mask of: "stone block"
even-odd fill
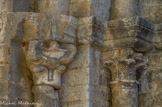
[[[19,99],[28,101],[32,101],[33,99],[32,89],[28,89],[30,88],[27,86],[23,86],[22,84],[12,83],[14,82],[9,82],[9,88],[8,86],[9,91],[8,98],[9,96],[10,100],[13,100],[18,101]]]
[[[90,51],[89,53],[90,49],[90,47],[88,44],[87,46],[79,47],[78,48],[77,53],[73,61],[69,64],[68,68],[70,69],[74,69],[85,68],[90,66],[90,62],[89,58],[90,54],[89,55]]]
[[[24,30],[25,28],[24,37],[24,41],[28,41],[27,42],[31,40],[38,39],[48,40],[50,39],[57,40],[61,42],[68,43],[75,43],[76,34],[77,20],[76,18],[70,16],[60,15],[53,15],[35,14],[28,14],[27,17],[29,17],[25,19]],[[32,30],[30,29],[31,27],[32,29]],[[29,36],[30,34],[30,38]],[[40,20],[37,20],[38,19]],[[29,30],[31,31],[28,31]]]
[[[94,17],[87,17],[85,18],[80,18],[80,20],[78,22],[78,30],[77,37],[79,45],[83,45],[90,44],[93,46],[102,48],[101,47],[103,46],[104,34],[104,30],[106,26],[104,21],[99,20]]]
[[[158,31],[162,31],[162,23],[158,24],[155,24],[155,31],[158,32]]]
[[[162,19],[161,10],[160,12],[161,8],[162,2],[161,0],[154,0],[146,1],[148,0],[143,0],[141,4],[142,6],[141,12],[141,16],[152,22],[156,24],[161,23],[161,17]]]
[[[71,0],[70,3],[70,7],[69,12],[70,10],[70,15],[77,17],[83,17],[90,16],[91,6],[91,1],[89,0],[82,0],[78,1],[74,0]]]
[[[0,100],[0,106],[2,102],[3,104],[3,101],[7,101],[8,99],[8,97],[1,97]]]
[[[103,105],[103,107],[107,107],[108,105],[107,99],[108,101],[110,96],[110,91],[108,87],[96,86],[91,86],[90,91],[91,89],[90,94],[90,100],[91,102],[95,102],[101,105]],[[93,106],[95,106],[94,104]]]
[[[21,13],[12,14],[14,13],[5,13],[3,12],[2,14],[3,28],[0,35],[2,39],[1,38],[0,43],[10,43],[11,41],[11,39],[16,39],[14,40],[20,42],[22,39],[23,38],[22,33],[22,24],[23,20],[22,20],[24,16],[24,13],[19,14]],[[9,31],[11,32],[8,32]]]
[[[64,33],[70,36],[75,38],[76,37],[76,33],[77,25],[70,24],[66,26]]]
[[[0,39],[1,37],[0,43],[4,43],[6,41],[4,41],[6,37],[5,38],[6,29],[5,29],[7,21],[7,17],[6,19],[7,13],[6,15],[3,11],[1,14],[0,12]]]
[[[161,86],[162,78],[162,68],[154,67],[156,68],[149,68],[147,72],[145,74],[143,79],[141,79],[140,91],[139,96],[139,105],[146,107],[150,106],[151,107],[151,106],[160,107],[162,98],[161,96],[162,92],[161,89],[162,91],[162,84]]]
[[[8,86],[8,82],[6,81],[7,82],[3,81],[0,81],[0,90],[1,94],[0,92],[0,98],[8,98],[9,91]]]
[[[9,44],[1,44],[0,47],[0,63],[9,63],[10,62],[11,50],[11,46],[10,48]]]
[[[44,106],[51,107],[58,107],[59,106],[58,91],[53,88],[53,87],[45,85],[41,85],[37,86],[34,86],[33,90],[34,96],[34,101],[38,104],[40,104],[37,106],[42,107],[46,107]]]
[[[106,69],[104,68],[103,63],[102,55],[100,51],[94,48],[91,48],[90,55],[90,65],[89,69],[90,67],[89,75],[90,81],[88,82],[92,85],[99,86],[106,86],[110,83],[108,83],[110,78],[108,77],[110,76]]]
[[[5,64],[7,65],[0,65],[0,81],[8,81],[9,80],[8,76],[9,77],[8,73],[9,71],[9,65]]]
[[[155,32],[153,38],[153,44],[155,48],[155,49],[160,50],[162,49],[162,24],[156,24],[155,27]]]
[[[68,35],[64,34],[63,34],[61,39],[60,39],[62,43],[76,43],[76,39]]]
[[[139,106],[146,107],[161,107],[162,105],[161,106],[161,101],[162,99],[161,94],[151,95],[151,93],[143,93],[139,94]]]
[[[1,0],[0,3],[0,11],[3,12],[12,12],[13,8],[13,0]]]
[[[154,29],[155,29],[154,25],[146,20],[139,17],[131,17],[133,18],[128,18],[117,20],[110,21],[107,23],[107,27],[105,35],[105,50],[109,50],[123,48],[136,48],[134,49],[140,52],[146,52],[152,50],[153,47],[151,43],[152,43],[153,33]]]
[[[0,42],[1,43],[5,42],[9,43],[11,39],[14,39],[15,41],[22,42],[28,42],[32,40],[39,39],[48,40],[50,39],[62,41],[60,40],[64,39],[63,42],[70,43],[74,43],[74,42],[76,38],[76,33],[78,22],[78,21],[75,17],[63,15],[57,15],[38,13],[29,13],[21,12],[17,12],[15,13],[0,13],[2,14],[0,20],[0,37],[2,38]],[[10,30],[10,32],[6,32],[9,30]],[[7,35],[9,36],[4,36]],[[65,35],[67,36],[62,36]]]
[[[22,87],[18,84],[9,82],[9,88],[8,86],[9,92],[9,94],[8,95],[10,99],[23,99],[23,93],[22,95],[23,92]]]
[[[16,12],[33,12],[34,9],[33,5],[34,7],[34,1],[32,0],[13,0],[13,11]]]
[[[153,40],[153,44],[156,49],[160,49],[161,51],[162,47],[162,38],[161,34],[162,36],[162,31],[158,31],[160,32],[156,32],[154,35]]]
[[[148,65],[149,63],[149,68],[161,68],[162,60],[162,54],[160,53],[151,53],[151,55],[149,57],[149,62]]]
[[[89,84],[89,78],[90,80],[89,75],[90,70],[87,66],[87,68],[73,69],[68,69],[67,72],[65,72],[62,76],[62,86],[65,86],[63,87],[68,86],[70,86],[73,87],[71,86],[75,87],[73,86],[84,85]],[[76,80],[77,78],[77,82]]]
[[[78,21],[75,17],[63,15],[57,15],[59,16],[55,16],[56,22],[57,31],[58,35],[62,35],[64,33],[75,38],[76,36],[76,31],[78,23]]]
[[[86,101],[90,100],[89,99],[89,94],[88,96],[89,90],[89,86],[87,85],[75,85],[77,86],[70,87],[66,86],[66,87],[63,86],[60,91],[61,95],[60,94],[61,100],[61,102],[63,103],[67,102],[65,103],[71,102]]]

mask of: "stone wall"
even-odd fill
[[[155,29],[153,37],[153,44],[154,48],[150,54],[149,55],[148,71],[143,74],[141,78],[141,87],[139,96],[140,100],[139,104],[143,107],[150,107],[155,106],[159,107],[162,106],[161,99],[162,101],[161,95],[162,91],[161,90],[162,87],[161,86],[161,65],[162,65],[161,58],[161,34],[162,28],[161,30],[162,16],[162,11],[160,11],[162,6],[162,1],[160,0],[144,0],[142,1],[141,16],[146,18],[148,20],[154,23],[155,25]]]
[[[0,106],[11,106],[16,105],[16,107],[29,106],[29,104],[23,104],[20,102],[34,103],[33,106],[38,107],[162,107],[162,83],[162,55],[161,51],[162,47],[162,10],[162,0],[1,0],[0,3],[0,92]],[[3,104],[3,101],[10,102],[8,101],[14,102],[14,104],[8,105]]]

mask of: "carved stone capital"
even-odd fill
[[[26,58],[28,67],[32,73],[34,86],[33,87],[34,98],[35,102],[40,103],[41,103],[43,107],[48,103],[55,107],[59,107],[58,94],[57,96],[58,92],[57,89],[60,89],[61,85],[61,75],[66,71],[68,64],[73,61],[77,51],[77,49],[75,45],[76,43],[76,37],[77,21],[74,17],[62,15],[58,15],[52,16],[54,15],[34,14],[30,14],[28,13],[27,17],[25,17],[23,25],[24,32],[24,36],[23,41],[25,45]],[[29,27],[33,31],[28,31]],[[45,101],[42,99],[47,98]],[[43,98],[39,97],[42,95]]]
[[[147,67],[148,60],[147,56],[141,53],[137,53],[131,49],[127,49],[123,50],[122,49],[118,50],[113,50],[114,52],[110,58],[104,59],[104,64],[106,68],[108,68],[111,73],[111,80],[110,85],[111,83],[112,101],[112,106],[120,106],[121,104],[125,106],[130,106],[130,105],[138,104],[138,84],[140,84],[137,77],[137,73],[139,72],[143,72]],[[131,101],[131,104],[130,103]]]
[[[129,80],[131,84],[134,80],[134,83],[138,83],[136,79],[137,79],[136,75],[136,71],[139,69],[143,69],[142,70],[147,68],[148,58],[142,54],[141,53],[137,53],[133,52],[133,53],[127,56],[114,56],[110,58],[105,61],[104,60],[104,65],[111,71],[112,79],[112,83],[116,83],[117,81],[124,82],[128,82]],[[115,80],[116,82],[114,82]]]
[[[58,89],[61,85],[61,75],[66,69],[66,65],[68,65],[73,59],[76,53],[76,48],[74,45],[70,44],[62,45],[55,41],[44,41],[34,40],[29,43],[29,47],[28,51],[27,58],[28,65],[33,75],[34,84],[37,85],[42,85],[42,84],[46,85],[50,85]]]

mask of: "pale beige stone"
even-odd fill
[[[162,107],[162,84],[161,86],[162,78],[162,57],[161,59],[162,41],[161,35],[162,29],[161,23],[162,17],[161,11],[162,4],[162,0],[1,0],[0,3],[0,92],[0,101],[14,101],[35,102],[39,104],[34,107]],[[26,105],[20,105],[18,106],[26,107]],[[0,104],[2,107],[6,105]]]

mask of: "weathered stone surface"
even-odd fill
[[[13,11],[16,12],[33,12],[34,8],[33,10],[34,6],[34,0],[13,0]]]
[[[89,107],[89,103],[84,101],[78,101],[80,102],[67,103],[63,103],[62,106],[65,107]]]
[[[86,85],[80,85],[73,87],[69,87],[65,86],[67,87],[62,87],[63,89],[63,91],[61,91],[63,96],[62,95],[62,99],[61,99],[63,103],[74,102],[72,101],[76,102],[79,101],[77,102],[82,101],[87,101],[87,103],[89,99],[88,92],[89,87],[88,84]]]
[[[35,16],[37,17],[29,16],[29,17],[33,17],[35,22],[37,23],[37,26],[36,26],[30,22],[31,20],[27,22],[24,25],[26,30],[31,25],[35,28],[35,32],[29,32],[33,35],[36,35],[35,40],[34,39],[30,40],[27,53],[27,64],[29,68],[32,73],[33,78],[34,88],[38,85],[40,85],[39,90],[43,89],[44,91],[49,89],[45,86],[49,86],[55,89],[59,89],[61,86],[61,74],[66,70],[66,66],[73,60],[77,51],[76,46],[74,45],[76,37],[76,31],[77,21],[74,17],[62,16],[46,16],[42,14],[38,15]],[[34,95],[36,98],[35,101],[41,103],[38,101],[42,101],[46,97],[41,98],[40,96],[36,97],[40,94],[41,96],[41,93],[37,94],[39,93],[34,89],[36,91],[33,91]],[[47,105],[45,104],[50,103],[46,106],[51,106],[53,105],[50,100],[50,97],[48,102],[48,100],[45,101],[47,102],[42,102],[42,106]],[[59,102],[54,102],[55,106],[60,106]],[[48,94],[53,94],[56,92],[53,92],[49,91]],[[37,22],[37,18],[40,18],[40,22]],[[47,20],[48,17],[51,17],[51,20]],[[25,35],[26,37],[28,36],[27,31]],[[40,17],[43,15],[44,19]],[[56,95],[52,97],[56,98]]]
[[[138,4],[139,0],[113,0],[112,3],[112,9],[110,19],[113,20],[125,18],[134,17],[138,15]]]
[[[89,95],[88,97],[89,89],[89,73],[90,69],[89,67],[90,63],[89,56],[90,47],[89,46],[85,46],[83,47],[78,47],[77,55],[76,56],[74,60],[69,66],[66,72],[62,75],[62,86],[59,93],[60,101],[63,107],[70,106],[68,107],[75,106],[73,107],[77,106],[81,107],[83,106],[88,107],[89,105]],[[82,60],[85,58],[87,60]],[[78,80],[75,79],[78,78]]]
[[[22,49],[20,45],[21,44],[15,43],[11,43],[12,49],[11,47],[11,52],[10,65],[11,63],[10,68],[9,74],[10,78],[10,81],[17,83],[22,83],[20,82],[24,81],[22,77],[24,77],[21,75],[23,75],[21,71],[23,68],[22,67],[22,63],[21,65],[22,61]]]
[[[146,72],[142,75],[140,92],[139,97],[139,105],[143,107],[159,107],[162,105],[161,100],[161,92],[162,94],[161,87],[161,65],[162,67],[161,58],[161,30],[162,32],[161,26],[162,18],[161,9],[162,1],[160,0],[142,0],[141,5],[142,8],[140,8],[141,10],[140,15],[141,13],[141,16],[154,23],[155,24],[155,30],[153,38],[153,42],[154,48],[153,52],[149,55],[149,61],[148,68],[149,68],[147,72]]]
[[[144,54],[134,52],[133,49],[127,49],[123,50],[114,50],[112,55],[108,57],[107,58],[106,53],[104,54],[105,56],[103,59],[105,66],[110,70],[111,74],[111,80],[110,85],[111,83],[112,101],[112,105],[113,107],[117,107],[121,105],[124,107],[125,106],[132,106],[137,107],[138,103],[138,85],[139,83],[137,75],[147,69],[148,57],[143,55]],[[112,53],[110,52],[109,52],[110,54]]]
[[[2,37],[1,56],[1,63],[5,63],[10,64],[9,75],[9,79],[13,84],[17,83],[17,84],[10,87],[12,90],[9,95],[9,99],[13,99],[15,102],[17,99],[21,99],[29,101],[32,100],[31,90],[31,86],[32,84],[30,79],[31,79],[35,80],[33,81],[34,85],[44,85],[42,84],[51,85],[55,87],[53,88],[59,88],[61,84],[61,73],[66,69],[65,65],[68,65],[72,60],[76,53],[76,47],[72,44],[75,44],[76,40],[76,34],[77,20],[73,17],[60,15],[60,16],[47,15],[36,13],[37,14],[31,13],[14,13],[16,14],[10,13],[2,13],[3,15],[8,17],[2,17],[2,22],[6,21],[6,23],[1,23],[1,27],[2,31],[0,36]],[[36,74],[32,72],[33,76],[33,78],[27,76],[31,76],[30,71],[32,71],[32,67],[26,66],[31,64],[32,63],[28,64],[29,63],[30,59],[34,58],[34,62],[36,58],[37,57],[32,57],[32,54],[39,57],[38,53],[40,53],[49,58],[47,58],[51,60],[43,63],[46,65],[44,66],[49,65],[49,69],[53,69],[52,72],[43,72],[47,75],[45,75],[37,72],[35,73],[40,75],[33,75]],[[45,82],[52,77],[50,76],[53,75],[54,81],[54,83],[52,82],[49,84]],[[44,49],[46,50],[34,49],[39,47],[40,44],[40,47],[45,46]],[[58,67],[54,61],[56,61],[55,60],[59,60]],[[37,53],[36,54],[32,53],[29,56],[30,50]],[[25,99],[23,96],[28,93],[28,95]],[[29,31],[26,29],[30,29],[28,28],[34,28]],[[34,45],[34,41],[39,42]],[[53,68],[51,64],[52,63],[55,63],[54,64]],[[26,89],[22,86],[24,86],[27,85]],[[7,32],[10,28],[11,32]],[[55,72],[54,75],[50,73],[54,72]],[[20,90],[17,92],[13,90],[15,90]],[[8,37],[4,36],[8,34]],[[8,43],[9,45],[5,44],[3,43]],[[28,63],[26,63],[26,59],[27,59]],[[40,71],[39,69],[37,70],[36,68],[36,71]],[[53,57],[53,62],[50,62],[52,60]],[[43,40],[45,42],[40,42]],[[55,68],[56,65],[57,69],[54,69]],[[47,19],[50,17],[50,20]],[[24,58],[24,57],[28,57],[28,58]],[[17,52],[18,54],[15,53]],[[42,81],[44,82],[39,82]]]
[[[154,47],[158,50],[161,50],[162,48],[162,24],[156,24],[155,27],[155,31],[153,39],[153,43]]]
[[[34,96],[34,101],[38,104],[34,106],[37,107],[46,107],[44,106],[49,107],[60,107],[59,103],[58,94],[57,89],[56,91],[53,87],[49,86],[44,85],[40,86],[34,86],[33,90]]]
[[[1,0],[0,3],[0,12],[4,12],[2,11],[7,12],[11,12],[13,9],[13,0]]]
[[[7,82],[3,81],[0,81],[0,90],[1,94],[0,92],[0,98],[6,98],[7,100],[9,91],[8,88],[8,82],[6,81]]]
[[[38,40],[34,40],[36,41],[31,41],[29,45],[29,48],[27,56],[27,62],[30,70],[32,71],[33,75],[34,84],[37,85],[45,84],[54,86],[55,88],[59,88],[61,85],[61,74],[66,70],[66,66],[65,65],[71,62],[74,56],[75,56],[76,50],[75,46],[71,45],[66,45],[66,47],[65,49],[61,49],[59,44],[55,41],[47,42],[42,42]],[[65,56],[67,53],[69,58],[68,58]],[[70,53],[69,51],[70,49]],[[71,58],[70,56],[71,54]],[[30,65],[31,64],[33,65]]]
[[[9,69],[8,65],[2,64],[0,66],[0,81],[6,81],[8,79],[8,75]]]
[[[26,16],[29,17],[25,20],[24,27],[25,32],[24,37],[24,41],[28,40],[28,41],[36,39],[47,39],[57,40],[61,42],[68,43],[75,43],[76,33],[77,20],[73,17],[61,15],[57,16],[52,15],[36,14],[30,14]],[[30,27],[34,29],[32,31],[28,31]],[[30,37],[28,36],[29,34],[30,36]],[[35,24],[32,23],[34,22]],[[49,17],[49,21],[48,19]]]
[[[94,17],[88,17],[84,18],[80,18],[80,20],[78,22],[77,40],[78,44],[81,45],[91,44],[94,47],[96,47],[100,49],[103,47],[104,34],[104,30],[106,26],[104,21],[98,20]]]
[[[143,53],[150,52],[153,48],[152,42],[153,37],[153,33],[155,29],[155,26],[151,23],[146,20],[139,17],[132,17],[137,15],[138,11],[137,6],[138,8],[138,2],[137,0],[131,1],[133,0],[128,0],[122,1],[118,0],[114,0],[113,2],[112,0],[112,8],[111,17],[112,21],[108,21],[107,24],[107,28],[105,32],[105,40],[104,45],[103,60],[105,65],[109,70],[111,73],[111,83],[110,81],[111,86],[112,102],[112,107],[120,107],[118,106],[126,107],[124,106],[131,107],[138,107],[139,102],[138,101],[138,87],[140,83],[139,80],[140,76],[148,69],[147,63],[148,65],[148,58],[147,54],[143,54]],[[139,52],[141,53],[136,53]]]
[[[17,107],[25,107],[29,106],[42,107],[162,107],[162,84],[161,86],[162,78],[161,76],[162,64],[161,52],[162,48],[162,40],[161,36],[162,32],[162,16],[161,12],[162,2],[161,0],[1,0],[0,3],[0,92],[0,106]],[[4,105],[2,101],[13,101],[17,105]],[[22,101],[27,103],[32,102],[37,104],[32,105],[26,104],[20,104]]]
[[[84,105],[85,107],[101,105],[104,107],[111,105],[106,101],[109,100],[110,100],[109,93],[110,91],[108,85],[109,80],[107,80],[109,77],[107,72],[103,67],[101,59],[101,52],[95,48],[94,48],[89,45],[82,45],[78,47],[78,54],[77,54],[75,59],[74,60],[69,66],[68,68],[69,68],[67,72],[63,74],[62,83],[62,87],[60,91],[60,98],[63,105],[64,106],[72,106],[77,105],[75,106],[83,107],[83,104],[79,102],[81,101],[82,102],[88,103],[90,104]],[[77,82],[76,80],[77,78]]]
[[[20,14],[19,13],[15,14],[11,13],[7,13],[3,12],[4,13],[0,13],[2,14],[2,18],[3,22],[4,22],[2,32],[1,30],[1,35],[0,35],[2,39],[1,39],[0,43],[3,44],[3,43],[6,44],[10,44],[10,43],[13,38],[16,42],[20,42],[22,39],[22,21],[24,20],[22,20],[24,16],[24,13]],[[11,32],[8,32],[9,29]],[[9,36],[6,36],[7,35]]]
[[[56,14],[62,14],[67,15],[68,14],[69,4],[69,0],[38,0],[40,1],[36,1],[34,2],[35,8],[34,10],[37,12],[45,13]]]
[[[142,52],[146,52],[152,50],[152,41],[154,28],[155,28],[153,24],[147,21],[146,20],[139,17],[134,17],[132,18],[125,18],[125,19],[109,21],[107,24],[107,28],[105,32],[105,46],[104,50],[109,50],[123,48],[131,48],[131,47],[137,50],[138,51]]]
[[[10,50],[11,52],[9,44],[2,44],[0,47],[0,52],[1,50],[0,57],[0,62],[1,64],[5,63],[9,63],[10,57]]]
[[[124,84],[120,83],[122,84],[118,83],[120,84],[113,84],[112,87],[112,95],[113,93],[112,100],[112,106],[115,107],[120,107],[118,106],[122,107],[126,107],[124,106],[131,107],[138,107],[138,97],[137,99],[138,93],[138,89],[137,85],[132,83],[132,84],[127,83],[129,84],[123,83]]]
[[[149,64],[150,68],[161,68],[162,58],[162,53],[152,53],[149,58]]]
[[[162,76],[161,78],[162,75],[160,74],[162,74],[161,69],[157,67],[158,68],[152,69],[154,68],[151,68],[144,74],[142,79],[141,82],[141,86],[140,90],[141,88],[139,95],[139,104],[143,107],[149,107],[153,106],[157,107],[155,106],[160,107],[161,105],[161,99],[162,101],[161,94],[162,85],[161,87]]]
[[[162,6],[162,1],[160,0],[148,0],[150,1],[146,0],[142,0],[141,5],[141,9],[140,7],[141,13],[140,11],[141,16],[152,22],[156,24],[158,24],[162,22],[161,20],[162,16],[162,10],[161,12]]]
[[[81,0],[77,1],[75,0],[71,0],[70,3],[70,7],[69,9],[70,15],[77,17],[84,17],[95,16],[100,19],[104,20],[108,20],[109,18],[109,13],[110,5],[111,1],[109,0]]]

